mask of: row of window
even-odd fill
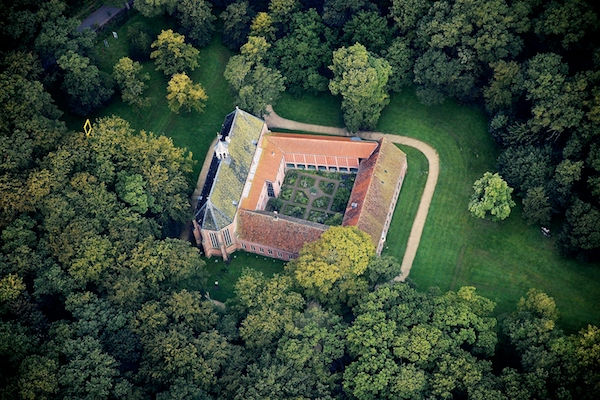
[[[343,172],[348,172],[357,173],[359,169],[355,168],[339,167],[332,166],[328,167],[324,166],[320,166],[300,164],[286,163],[286,167],[292,169],[300,169],[317,170],[322,171]]]
[[[251,245],[250,246],[250,250],[254,252],[256,252],[257,250],[257,246]],[[267,254],[271,255],[272,257],[274,253],[272,249],[267,249]],[[284,258],[284,254],[278,250],[277,255],[280,258]],[[258,250],[261,253],[265,253],[265,249],[262,247],[258,247]],[[242,243],[242,247],[244,250],[248,250],[248,246],[246,244]],[[288,254],[285,258],[291,258]]]

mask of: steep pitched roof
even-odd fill
[[[378,148],[369,158],[361,163],[345,213],[342,225],[347,226],[356,226],[370,235],[376,247],[383,232],[388,212],[394,196],[396,187],[402,177],[402,171],[406,162],[406,155],[392,143],[383,138]]]
[[[276,133],[268,136],[270,142],[280,149],[283,153],[290,154],[308,154],[330,156],[365,158],[369,157],[377,146],[377,143],[368,141],[357,140],[353,138],[331,136],[300,134],[294,134]]]
[[[256,146],[265,121],[237,108],[233,112],[226,116],[221,133],[221,141],[227,137],[231,140],[227,146],[229,157],[220,160],[217,171],[212,181],[207,181],[204,185],[210,185],[210,191],[207,198],[203,200],[196,214],[196,218],[203,229],[218,230],[232,223],[237,209],[256,149]]]
[[[238,213],[237,226],[237,233],[240,239],[250,242],[255,243],[293,253],[298,253],[305,243],[314,241],[319,238],[324,231],[328,229],[328,226],[283,215],[278,215],[276,220],[273,213],[262,211],[253,211],[240,209]]]
[[[255,176],[248,196],[242,199],[242,208],[255,210],[266,180],[274,181],[283,158],[295,154],[320,155],[324,157],[365,158],[369,157],[379,144],[377,142],[358,140],[346,137],[340,137],[304,134],[269,133],[263,136],[262,150]],[[328,163],[323,160],[323,164]]]

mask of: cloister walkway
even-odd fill
[[[410,233],[405,252],[402,262],[400,275],[394,278],[395,281],[404,281],[409,274],[417,252],[428,213],[438,179],[440,165],[439,156],[436,150],[428,144],[424,142],[410,137],[379,132],[367,131],[360,131],[356,134],[363,139],[376,140],[384,137],[391,142],[412,147],[418,150],[424,154],[428,162],[428,175],[418,208]],[[341,136],[351,136],[346,128],[342,128],[310,124],[295,121],[283,118],[276,114],[271,106],[267,106],[267,114],[264,118],[269,128],[277,128]]]

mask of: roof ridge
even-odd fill
[[[270,216],[272,217],[276,215],[277,217],[287,221],[293,223],[301,225],[311,226],[317,228],[323,228],[327,229],[330,227],[327,225],[312,221],[310,221],[283,214],[274,214],[271,212],[263,210],[254,210],[240,209],[246,212],[253,213],[269,217]]]
[[[363,216],[363,209],[364,205],[372,186],[376,164],[379,157],[380,152],[383,141],[380,141],[379,144],[367,159],[361,163],[361,166],[365,165],[365,163],[373,162],[372,170],[370,174],[368,174],[367,181],[366,189],[363,196],[361,196],[361,201],[357,204],[358,210],[357,209],[358,217],[356,221],[356,226],[358,226]],[[349,199],[352,200],[352,192]],[[356,176],[361,173],[360,169]]]

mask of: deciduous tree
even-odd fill
[[[198,112],[202,112],[208,97],[201,85],[195,83],[184,73],[179,73],[173,75],[168,84],[167,91],[167,99],[170,110],[178,114],[182,108],[188,112],[194,110]]]
[[[135,106],[141,107],[147,104],[147,98],[143,97],[143,94],[146,87],[145,81],[149,80],[149,75],[146,73],[141,73],[142,67],[139,62],[134,61],[127,57],[122,57],[115,65],[113,69],[113,75],[115,80],[121,91],[121,96],[123,101]]]
[[[68,97],[71,109],[78,114],[85,115],[89,113],[107,101],[112,95],[112,85],[107,76],[103,75],[95,65],[91,64],[89,59],[78,54],[72,51],[68,51],[58,59],[58,64],[64,73],[64,77],[62,86]]]
[[[161,31],[156,40],[151,46],[155,50],[150,53],[150,58],[155,59],[156,69],[161,71],[168,76],[176,73],[194,70],[198,65],[198,50],[191,45],[185,43],[185,38],[184,36],[169,29]]]
[[[177,10],[176,15],[180,24],[183,28],[185,33],[191,42],[198,46],[202,47],[208,44],[212,36],[214,29],[214,22],[216,18],[212,13],[212,8],[210,3],[205,0],[182,0],[177,3]]]
[[[247,41],[250,25],[254,17],[254,11],[249,5],[248,1],[239,1],[229,4],[224,11],[220,14],[220,18],[223,22],[223,42],[229,47],[236,50]]]
[[[494,221],[506,219],[510,214],[511,209],[515,204],[511,197],[512,190],[498,173],[493,174],[490,172],[486,172],[483,177],[476,181],[473,186],[474,192],[469,203],[468,208],[472,215],[479,218],[485,218],[489,213]]]
[[[374,128],[382,110],[389,101],[389,97],[386,90],[391,68],[388,62],[369,53],[363,45],[359,43],[352,46],[341,48],[333,52],[333,64],[329,67],[334,74],[328,86],[332,94],[342,96],[342,109],[344,113],[344,120],[346,125],[351,132],[355,132],[361,128]]]

